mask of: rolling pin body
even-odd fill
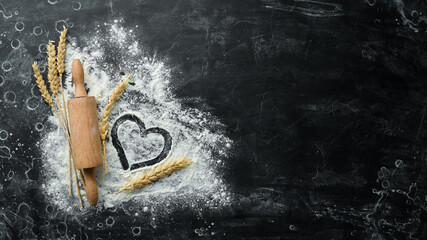
[[[95,168],[103,165],[103,163],[97,110],[95,98],[91,96],[88,97],[84,87],[84,74],[82,65],[79,59],[74,59],[72,65],[72,74],[75,85],[75,98],[68,100],[68,112],[69,116],[70,130],[73,152],[74,165],[75,169],[82,169],[85,174],[87,199],[92,206],[96,206],[98,199],[98,191],[95,179]]]
[[[74,160],[74,167],[77,169],[82,169],[102,166],[103,162],[102,161],[100,137],[95,97],[82,97],[68,100],[68,106],[70,127]]]

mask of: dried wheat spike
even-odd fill
[[[62,76],[65,70],[65,66],[64,62],[65,58],[66,42],[66,38],[67,30],[64,25],[64,29],[61,33],[59,42],[58,46],[57,63],[58,72],[60,76]]]
[[[192,160],[186,157],[176,160],[163,163],[157,166],[149,172],[140,175],[131,181],[118,191],[116,194],[126,190],[134,190],[140,188],[158,180],[169,175],[178,170],[188,166],[192,161]]]
[[[49,44],[47,45],[48,61],[48,80],[50,84],[50,88],[54,96],[58,97],[59,87],[58,74],[56,58],[56,51],[55,46],[53,43],[53,41],[49,41]]]
[[[61,33],[59,41],[57,51],[58,49],[57,58],[57,68],[59,75],[60,79],[59,80],[61,90],[62,100],[64,108],[65,118],[66,125],[68,126],[67,112],[66,107],[64,93],[63,89],[62,76],[64,72],[65,68],[65,58],[66,42],[66,38],[67,30],[64,25],[64,29]]]
[[[117,85],[109,99],[109,100],[103,113],[103,117],[101,129],[101,139],[105,141],[108,131],[108,123],[107,123],[109,115],[111,114],[112,108],[114,104],[120,96],[124,91],[127,86],[132,74],[125,79]]]
[[[34,71],[34,76],[36,79],[37,86],[38,86],[42,96],[47,103],[54,109],[52,98],[48,91],[44,80],[41,74],[38,66],[36,62],[34,62],[32,66]]]
[[[71,140],[68,133],[67,128],[65,127],[54,106],[52,98],[48,91],[44,80],[41,74],[38,66],[36,62],[34,62],[32,66],[34,71],[34,77],[36,78],[36,82],[38,86],[42,96],[44,99],[49,105],[50,106],[57,117],[66,135],[68,141],[71,146]]]
[[[104,161],[105,173],[108,173],[108,170],[106,162],[106,150],[105,146],[106,136],[107,136],[109,127],[108,122],[109,115],[111,114],[112,108],[114,104],[120,96],[124,91],[127,86],[129,81],[133,74],[130,74],[130,75],[117,85],[109,99],[109,100],[103,113],[103,117],[101,125],[101,134],[100,134],[102,142],[104,153]]]

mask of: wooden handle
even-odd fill
[[[80,60],[78,59],[74,59],[72,63],[72,67],[71,69],[72,73],[72,77],[75,84],[75,98],[83,97],[87,96],[87,93],[84,86],[84,72],[82,64]]]
[[[98,190],[95,178],[95,168],[87,168],[83,169],[85,177],[86,183],[86,193],[87,199],[91,206],[96,206],[98,201]]]

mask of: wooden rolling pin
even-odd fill
[[[89,203],[93,206],[97,205],[98,197],[98,190],[95,179],[95,168],[103,165],[97,109],[95,97],[87,95],[84,85],[84,73],[82,64],[79,59],[74,59],[72,63],[72,76],[75,86],[75,99],[68,99],[68,109],[72,146],[73,150],[74,164],[75,169],[83,169],[86,182],[86,193]]]

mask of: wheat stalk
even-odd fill
[[[65,126],[58,113],[54,106],[52,98],[48,91],[44,80],[41,74],[38,66],[36,62],[34,62],[32,66],[33,67],[34,75],[35,79],[36,77],[36,82],[38,86],[42,96],[52,109],[59,121],[61,126],[63,129],[68,141],[70,156],[72,150],[71,145],[71,141],[68,130],[68,126]],[[49,73],[53,67],[54,66],[50,64],[52,63],[48,63],[49,70],[48,75],[48,79],[50,80],[51,84],[51,90],[54,83],[54,78],[51,76],[49,76]],[[71,195],[71,177],[69,177],[70,181],[69,190],[69,195]],[[58,100],[57,98],[58,103],[58,107],[60,111],[60,105]],[[51,58],[51,52],[47,52],[49,53],[49,58]],[[61,116],[64,118],[61,111]],[[48,59],[49,61],[52,59]],[[54,92],[55,93],[53,89],[52,92]]]
[[[72,166],[71,168],[72,154],[71,146],[69,143],[69,154],[68,165],[69,175],[68,173],[69,181],[69,196],[72,196],[72,173],[71,175]],[[77,189],[78,191],[80,190],[78,189]]]
[[[169,175],[178,170],[188,166],[192,161],[192,160],[186,157],[176,160],[163,163],[157,166],[149,172],[141,174],[127,184],[117,192],[115,194],[119,193],[126,190],[134,190],[140,188],[158,180]]]
[[[56,61],[57,67],[57,71],[60,77],[59,81],[61,89],[61,93],[64,111],[65,116],[64,120],[68,131],[68,121],[67,108],[65,102],[64,92],[63,89],[62,76],[65,70],[65,61],[66,39],[66,35],[68,30],[67,30],[64,25],[63,29],[65,29],[61,32],[58,45],[58,52]],[[70,197],[71,195],[71,166],[72,162],[71,158],[71,154],[69,154],[69,187],[70,185],[69,192]],[[58,106],[59,104],[58,98],[57,96]]]
[[[75,176],[76,186],[78,194],[79,201],[81,209],[82,207],[83,209],[83,203],[82,201],[80,189],[78,180],[77,173],[76,169],[74,169]],[[82,180],[83,182],[83,179]]]
[[[106,137],[108,133],[109,126],[108,123],[108,119],[111,113],[113,105],[124,91],[127,86],[129,81],[133,74],[130,74],[129,76],[119,83],[115,89],[110,97],[108,102],[103,113],[103,117],[101,125],[101,134],[100,134],[102,142],[103,147],[104,159],[104,163],[105,173],[108,173],[108,170],[106,162],[106,149],[105,145]]]
[[[67,117],[66,112],[64,117],[59,98],[59,88],[58,73],[57,58],[56,53],[55,46],[53,43],[53,41],[49,41],[49,44],[47,45],[48,61],[48,80],[50,84],[50,88],[54,96],[55,96],[59,111],[66,128],[68,133],[69,133],[69,131]],[[69,194],[71,197],[72,193],[72,189],[71,168],[71,146],[69,149],[69,158],[68,162],[69,168]],[[63,100],[64,111],[66,107],[64,101]]]
[[[68,132],[69,132],[66,116],[64,118],[64,116],[59,99],[59,85],[58,76],[57,59],[55,46],[53,43],[53,41],[49,41],[48,46],[47,44],[48,62],[48,79],[50,87],[51,90],[56,99],[57,104],[60,114]],[[69,194],[71,197],[72,193],[71,170],[71,152],[69,149]]]
[[[84,177],[82,171],[82,169],[79,169],[78,171],[81,179],[84,187],[86,188],[85,178]]]

